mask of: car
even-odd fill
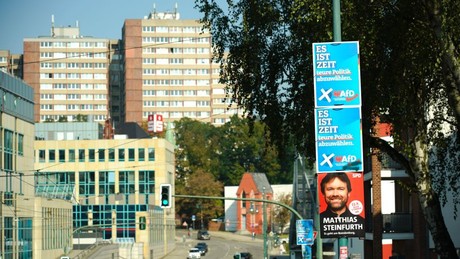
[[[201,257],[201,253],[199,249],[197,248],[191,248],[189,251],[187,258],[188,259],[202,258]]]
[[[234,255],[234,259],[252,259],[252,254],[248,252],[239,252],[241,253],[237,253]]]
[[[208,251],[208,245],[206,243],[202,242],[198,243],[197,244],[195,247],[199,249],[201,253],[201,255],[205,255]]]
[[[210,235],[208,231],[206,230],[199,230],[197,234],[197,239],[200,240],[210,240]]]
[[[241,252],[240,254],[240,258],[243,259],[252,259],[252,254],[248,252]]]

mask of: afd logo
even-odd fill
[[[353,155],[349,155],[345,156],[335,156],[335,161],[338,163],[349,163],[357,161],[357,157]]]
[[[354,92],[356,91],[350,90],[338,90],[333,92],[334,97],[338,99],[343,99],[349,102],[357,98],[359,95]]]

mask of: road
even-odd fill
[[[210,259],[233,259],[233,255],[238,252],[250,252],[253,256],[254,259],[263,258],[264,251],[263,250],[263,239],[260,237],[253,240],[251,236],[242,235],[226,232],[218,232],[210,231],[211,236],[211,240],[197,240],[195,231],[190,237],[187,237],[187,232],[184,230],[176,230],[176,249],[165,257],[165,259],[186,259],[190,248],[195,246],[197,242],[207,242],[209,250],[207,254],[201,258]],[[270,254],[276,254],[277,250],[276,249],[268,252]]]

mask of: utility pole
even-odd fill
[[[267,203],[263,202],[263,230],[264,252],[264,259],[268,259],[267,239],[267,217],[266,204]],[[263,187],[263,191],[262,196],[263,194],[263,200],[265,200],[265,187]]]

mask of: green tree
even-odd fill
[[[359,40],[362,89],[363,132],[365,132],[365,143],[387,153],[404,166],[412,181],[411,189],[418,197],[438,254],[443,258],[457,258],[453,244],[445,225],[440,206],[445,203],[447,190],[453,193],[455,207],[459,201],[458,179],[460,170],[459,146],[460,98],[459,40],[460,4],[455,0],[438,1],[434,0],[368,1],[351,0],[342,2],[342,40]],[[213,0],[194,0],[203,15],[202,22],[211,29],[215,59],[222,63],[221,81],[229,86],[237,103],[245,109],[249,118],[261,120],[275,133],[270,136],[278,146],[284,146],[285,142],[295,141],[296,149],[314,162],[314,105],[311,43],[332,41],[332,9],[330,1],[299,0],[256,1],[252,0],[228,1],[225,12]],[[391,123],[394,143],[388,143],[367,133],[371,131],[378,120]]]
[[[275,206],[274,208],[274,212],[273,217],[274,215],[273,221],[275,225],[279,228],[279,231],[282,231],[287,224],[289,223],[291,215],[291,212],[287,209],[283,207],[279,206]],[[279,196],[277,200],[279,203],[283,203],[287,205],[292,206],[292,195],[288,193],[284,193]]]
[[[196,170],[192,174],[188,175],[186,181],[183,181],[181,185],[176,185],[176,194],[187,195],[206,196],[223,197],[223,184],[216,180],[212,174],[201,170]],[[205,225],[211,219],[219,216],[223,214],[223,200],[205,199],[199,200],[188,198],[176,198],[176,212],[183,218],[189,218],[193,215],[196,215],[198,220],[202,218]]]
[[[253,123],[252,128],[249,124],[249,120],[233,116],[229,122],[218,128],[220,140],[219,157],[219,180],[223,182],[227,185],[238,185],[244,172],[261,172],[265,173],[272,184],[292,182],[292,174],[287,171],[289,167],[282,168],[278,154],[278,150],[276,146],[270,144],[269,133],[263,123],[257,121]]]
[[[177,180],[185,179],[190,174],[198,170],[200,170],[211,173],[217,178],[215,169],[218,165],[218,151],[217,147],[219,142],[216,128],[211,124],[198,121],[187,118],[183,118],[175,123],[176,155],[176,176]]]

